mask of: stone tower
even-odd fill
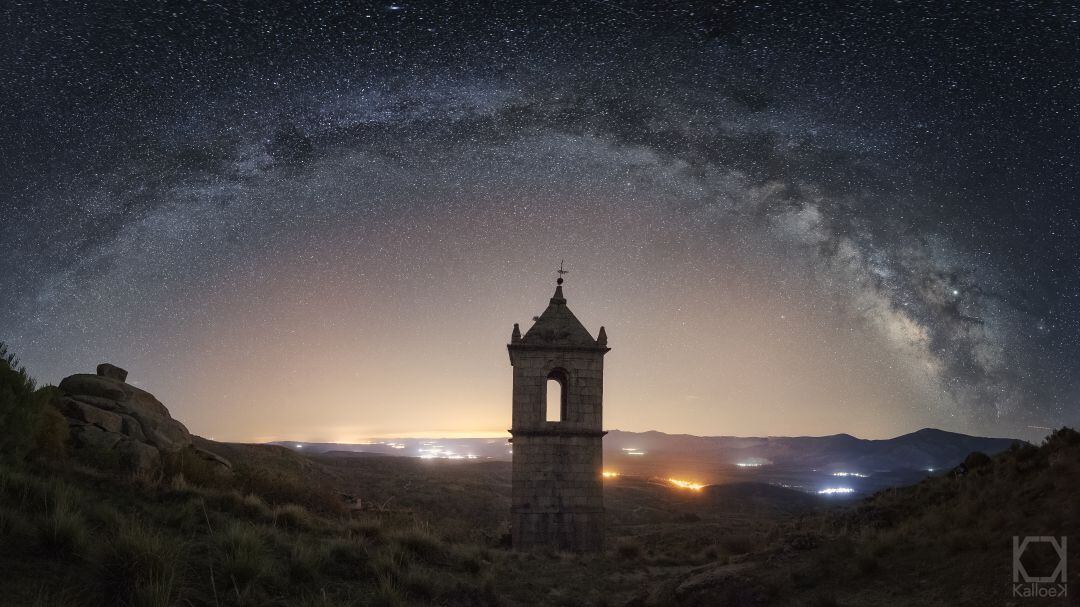
[[[601,326],[597,339],[593,337],[567,307],[560,279],[547,308],[523,336],[515,323],[508,350],[513,372],[513,402],[511,440],[513,446],[511,522],[513,548],[518,549],[545,547],[571,551],[594,551],[602,549],[604,536],[602,457],[602,398],[604,356],[609,350],[605,330]],[[548,390],[559,390],[560,400],[549,407]]]

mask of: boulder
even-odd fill
[[[129,471],[136,475],[151,476],[161,470],[162,460],[159,450],[143,442],[127,439],[117,445],[120,456],[122,466]]]
[[[84,403],[64,396],[57,403],[58,409],[68,418],[98,427],[109,432],[118,433],[123,433],[124,420],[119,414]]]
[[[134,409],[145,415],[162,417],[172,419],[169,411],[153,394],[132,386],[128,386],[129,394],[127,403]]]
[[[133,417],[126,415],[120,414],[122,421],[122,428],[121,432],[134,440],[146,442],[147,438],[143,432],[141,424]]]
[[[216,454],[201,448],[192,446],[193,453],[198,457],[207,462],[225,469],[231,470],[232,466],[230,462],[224,458]]]
[[[125,382],[128,374],[126,370],[108,363],[102,363],[97,366],[96,373],[99,376],[110,378]]]
[[[70,376],[61,381],[59,387],[62,395],[57,402],[58,408],[66,418],[72,430],[72,440],[76,448],[94,451],[94,460],[115,462],[137,474],[152,475],[162,469],[163,452],[175,453],[192,446],[191,434],[183,424],[172,418],[167,408],[150,393],[125,383],[128,372],[114,365],[104,363],[98,366],[96,375],[78,374]],[[225,460],[205,451],[199,456],[213,461],[225,469],[232,468]],[[101,458],[102,452],[112,453],[109,457]]]
[[[120,411],[121,407],[116,400],[88,395],[76,394],[69,394],[66,398],[92,405],[95,407],[109,411],[116,412]]]
[[[75,395],[97,397],[113,401],[126,400],[128,394],[126,390],[127,386],[124,382],[111,378],[88,374],[75,374],[64,379],[60,382],[59,389],[66,394]]]
[[[71,427],[71,434],[77,445],[81,447],[101,452],[111,451],[122,441],[126,439],[124,435],[119,433],[107,431],[93,425],[84,424]]]

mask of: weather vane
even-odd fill
[[[564,280],[562,276],[569,273],[569,271],[564,269],[564,260],[560,260],[560,267],[556,272],[559,276],[556,281],[558,285],[563,284]]]

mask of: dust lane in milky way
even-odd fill
[[[880,438],[924,427],[1036,438],[1043,427],[1079,423],[1076,343],[1080,333],[1077,227],[1078,8],[1064,3],[991,9],[980,4],[877,6],[688,3],[662,10],[635,3],[358,6],[323,2],[302,11],[258,6],[230,9],[177,2],[152,6],[12,7],[2,28],[6,106],[1,137],[0,334],[41,380],[51,382],[107,359],[125,366],[199,434],[234,440],[358,440],[367,436],[499,434],[509,423],[510,372],[504,348],[514,321],[526,326],[545,306],[560,258],[568,260],[568,304],[592,332],[606,324],[611,341],[605,389],[607,427],[703,434],[853,434]]]

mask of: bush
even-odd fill
[[[377,520],[368,519],[351,520],[347,527],[349,535],[353,536],[362,540],[378,544],[385,538],[385,531],[382,523]]]
[[[381,550],[371,564],[371,568],[379,582],[384,582],[388,580],[397,580],[408,570],[410,561],[409,556],[404,551],[397,547],[393,547]]]
[[[115,532],[121,529],[124,523],[124,518],[117,509],[108,503],[94,500],[85,505],[83,510],[89,521],[96,530],[104,530],[110,532]]]
[[[984,453],[976,451],[969,454],[962,463],[968,470],[972,470],[986,466],[992,463],[992,461],[990,457]]]
[[[1080,444],[1080,432],[1068,427],[1063,427],[1050,434],[1045,440],[1045,444],[1053,449],[1061,448],[1067,446]]]
[[[271,508],[259,496],[251,494],[243,495],[237,490],[208,489],[201,492],[206,498],[206,503],[216,509],[232,514],[241,516],[255,522],[273,522],[274,514]]]
[[[37,390],[35,382],[21,365],[15,355],[8,351],[6,344],[0,341],[0,430],[0,457],[12,461],[21,461],[32,449],[44,406],[53,393],[47,389]]]
[[[38,525],[39,544],[47,554],[63,558],[70,558],[86,554],[89,543],[89,531],[87,522],[75,505],[71,491],[66,486],[57,484],[52,489],[45,504],[45,511]]]
[[[458,564],[462,570],[472,575],[479,575],[483,569],[485,564],[484,551],[475,547],[469,547],[467,548],[457,548],[455,551]]]
[[[109,603],[152,606],[167,606],[173,603],[179,548],[174,541],[141,524],[125,522],[112,540],[103,547],[99,567],[99,578],[103,587],[103,593]]]
[[[245,492],[257,495],[272,505],[297,504],[314,511],[338,515],[345,514],[345,507],[340,497],[335,493],[307,479],[289,474],[261,469],[247,465],[239,465],[234,468],[235,484]]]
[[[810,607],[838,607],[839,603],[834,591],[829,589],[821,590],[811,596],[809,600]]]
[[[273,519],[275,525],[286,529],[312,529],[314,521],[307,510],[301,506],[294,504],[288,504],[275,507],[273,511]]]
[[[718,543],[718,547],[724,554],[729,555],[743,554],[752,552],[755,546],[755,542],[753,536],[745,534],[730,534],[722,537]]]
[[[163,468],[167,479],[181,474],[186,482],[201,487],[213,487],[222,488],[228,486],[230,479],[227,475],[223,474],[219,466],[211,463],[196,453],[193,448],[188,447],[175,452],[167,452],[163,454]]]
[[[862,575],[868,575],[876,572],[879,566],[879,563],[876,557],[870,552],[859,552],[855,558],[855,563],[858,573]]]
[[[271,508],[258,495],[249,494],[243,497],[243,513],[249,518],[261,521],[269,521],[273,519],[274,514]]]
[[[618,542],[615,549],[618,556],[624,559],[631,560],[635,560],[641,556],[642,550],[639,543],[632,539],[623,539]]]
[[[394,537],[394,542],[402,551],[405,555],[413,559],[428,563],[444,562],[448,553],[447,547],[437,538],[425,529],[415,527],[398,533]]]
[[[67,456],[67,446],[70,436],[69,427],[65,418],[53,404],[58,392],[56,388],[50,386],[41,389],[43,405],[38,418],[34,435],[32,451],[34,455],[54,459],[60,459]]]
[[[355,579],[366,572],[366,566],[369,560],[369,554],[365,547],[358,542],[346,539],[333,539],[322,546],[326,556],[322,559],[326,564],[325,571],[330,574],[345,579]]]
[[[81,607],[86,604],[85,600],[79,592],[69,589],[59,589],[44,585],[37,591],[33,605],[35,607]]]
[[[327,565],[327,552],[305,542],[298,541],[290,547],[288,563],[288,572],[289,578],[292,582],[302,584],[313,584]]]
[[[21,511],[0,506],[0,545],[10,548],[13,544],[25,544],[33,541],[35,533],[35,528],[32,522]]]
[[[384,580],[379,583],[377,591],[371,603],[373,607],[407,607],[407,603],[396,581],[390,580]]]
[[[225,579],[230,581],[238,594],[246,594],[255,582],[270,573],[274,563],[267,546],[265,538],[258,528],[249,524],[233,523],[218,534],[218,567]]]

